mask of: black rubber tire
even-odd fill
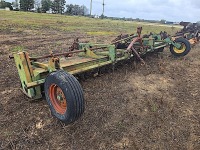
[[[184,51],[181,53],[177,53],[174,51],[174,47],[171,43],[170,47],[170,51],[173,55],[178,57],[187,55],[190,51],[191,50],[191,46],[188,40],[187,40],[183,38],[179,38],[174,41],[181,44],[184,44],[186,47],[185,51]]]
[[[45,95],[46,99],[51,111],[52,115],[53,115],[58,119],[67,124],[69,124],[77,120],[83,114],[85,106],[83,91],[81,86],[77,79],[72,75],[62,70],[58,70],[58,71],[50,73],[47,77],[45,81],[44,86]],[[63,92],[67,102],[67,105],[65,113],[63,114],[58,113],[55,109],[50,99],[49,90],[49,89],[52,84],[54,84],[58,86],[62,91]]]

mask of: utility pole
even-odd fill
[[[103,1],[103,11],[102,15],[104,16],[105,5],[104,0]]]
[[[90,7],[90,17],[92,14],[92,0],[91,0]]]

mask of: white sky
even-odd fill
[[[159,20],[164,19],[170,21],[186,21],[195,22],[200,21],[200,0],[121,0],[105,0],[105,14],[106,16],[115,17],[124,17],[137,18],[153,20]],[[93,0],[93,7],[92,14],[102,15],[102,6],[103,0]],[[90,1],[92,0],[66,0],[67,4],[71,4],[85,5],[89,10],[90,8]],[[13,0],[6,0],[9,1],[15,1]]]

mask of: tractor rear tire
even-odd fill
[[[189,41],[183,38],[177,38],[179,39],[175,39],[176,44],[177,43],[180,43],[182,45],[180,49],[178,49],[174,46],[171,44],[170,47],[170,51],[173,55],[178,57],[185,56],[186,55],[190,52],[191,48]]]
[[[50,108],[52,115],[56,117],[58,119],[67,124],[69,124],[77,120],[83,114],[84,110],[84,105],[85,107],[84,100],[83,91],[81,86],[77,80],[73,75],[69,74],[62,70],[58,70],[58,71],[50,73],[47,77],[44,84],[44,88],[46,100]]]

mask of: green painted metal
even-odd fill
[[[155,34],[154,34],[150,37],[152,38],[156,40],[156,41],[160,41],[161,39],[161,35]]]
[[[83,43],[79,43],[79,50],[77,56],[73,57],[66,57],[62,58],[54,57],[49,58],[49,62],[39,62],[30,58],[27,52],[21,52],[14,54],[15,61],[18,71],[23,91],[28,97],[35,99],[42,98],[42,93],[43,85],[48,74],[59,69],[65,70],[67,72],[74,75],[98,68],[108,65],[113,65],[120,61],[130,59],[128,58],[134,57],[134,54],[129,52],[125,49],[116,49],[115,45],[109,44],[101,44]],[[148,52],[153,51],[157,49],[165,47],[172,44],[179,49],[181,45],[179,43],[175,43],[170,37],[162,41],[160,35],[154,35],[149,38],[142,38],[143,45],[147,48],[142,47],[141,52],[140,49],[140,43],[135,42],[134,46],[136,47],[139,46],[139,47],[140,55],[144,55]],[[126,37],[126,41],[136,37],[136,35]],[[122,41],[125,39],[121,40]]]
[[[27,89],[31,89],[38,86],[42,85],[45,81],[45,79],[38,79],[38,80],[31,82],[27,83]],[[42,89],[37,89],[40,90]]]
[[[109,52],[109,56],[110,60],[114,63],[116,62],[116,50],[114,45],[110,45],[108,48]]]
[[[181,44],[175,42],[169,37],[165,39],[164,42],[168,44],[172,44],[174,46],[178,49],[182,48],[181,47]]]
[[[149,46],[152,52],[155,48],[154,49],[155,39],[151,37],[149,38],[143,38],[143,43],[145,46]]]
[[[27,53],[25,52],[21,52],[17,54],[14,54],[14,58],[17,68],[19,76],[21,83],[22,91],[29,97],[35,99],[41,98],[42,97],[41,92],[41,88],[39,87],[29,88],[27,87],[28,83],[35,81],[39,79],[40,79],[39,73],[37,76],[37,74],[33,75],[35,76],[31,75],[32,66],[27,62],[31,61],[27,59],[26,55]]]
[[[90,44],[86,43],[88,44],[82,44],[80,48],[85,50],[85,52],[79,53],[78,57],[68,58],[64,58],[60,60],[60,68],[73,75],[88,71],[93,69],[112,64],[114,64],[118,61],[124,60],[128,58],[129,56],[121,50],[116,50],[114,45],[96,44]],[[42,97],[42,92],[41,90],[43,85],[45,81],[46,76],[51,72],[56,71],[57,69],[53,60],[53,58],[50,58],[48,63],[44,63],[32,61],[30,59],[26,61],[25,55],[29,56],[28,55],[28,53],[24,52],[20,52],[15,54],[14,53],[14,57],[16,65],[18,69],[19,76],[21,81],[23,92],[29,97],[33,99],[37,99]],[[103,47],[102,50],[98,51],[92,51],[88,48],[92,48],[90,47]],[[30,71],[27,69],[29,68],[33,69],[33,74],[31,77]],[[121,58],[117,58],[117,54],[120,54]],[[25,62],[30,61],[30,65]]]

